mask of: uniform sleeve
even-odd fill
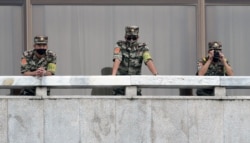
[[[53,75],[55,74],[56,70],[56,62],[57,58],[56,54],[52,53],[50,55],[50,61],[48,62],[47,71],[51,72]]]
[[[204,58],[197,60],[197,67],[198,71],[203,65],[205,60],[206,62],[206,59]]]
[[[149,51],[149,49],[146,45],[144,42],[142,46],[143,46],[143,60],[145,64],[150,60],[152,60],[152,57]]]
[[[224,65],[224,70],[223,68],[225,75],[227,75],[228,77],[226,70],[225,66]],[[226,61],[228,65],[232,68],[228,60],[225,58]]]
[[[120,59],[118,60],[122,61],[122,57],[121,48],[118,44],[116,44],[113,52],[113,61],[115,61],[115,59]]]
[[[21,73],[23,74],[25,72],[30,71],[28,63],[29,58],[25,55],[28,53],[24,52],[21,58],[20,65],[21,63]]]
[[[206,63],[207,59],[205,57],[203,58],[202,58],[198,60],[197,61],[197,70],[196,75],[198,75],[198,73],[202,66]]]

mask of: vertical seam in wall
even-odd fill
[[[78,99],[78,106],[79,106],[78,110],[79,108],[78,113],[78,117],[79,131],[79,143],[81,143],[81,123],[80,118],[81,120],[80,116],[81,110],[81,100],[82,102],[81,98],[79,101]]]
[[[186,107],[187,111],[187,117],[186,115],[188,129],[187,132],[188,143],[190,142],[189,135],[189,124],[190,126],[189,119],[189,115],[188,104],[188,100],[186,100],[186,104],[187,108]]]
[[[223,111],[222,118],[222,128],[223,126],[222,135],[222,142],[225,142],[225,129],[224,124],[225,120],[224,122],[225,118],[223,117],[225,117],[224,108],[225,110],[224,106],[225,102],[221,102],[223,103],[222,106],[223,106],[222,110],[223,108],[222,113]],[[227,101],[226,100],[226,102],[227,102]]]
[[[9,142],[9,120],[8,109],[8,105],[9,101],[10,100],[6,99],[6,113],[7,117],[6,115],[7,119],[6,118],[7,122],[7,126],[6,131],[7,129],[6,134],[6,141]]]
[[[45,105],[44,107],[46,99],[43,99],[43,105],[42,103],[43,109],[43,143],[45,143],[45,107],[44,109]]]
[[[151,108],[150,112],[151,116],[150,129],[151,143],[153,143],[152,128],[153,130],[152,125],[153,120],[152,116],[153,118],[152,111],[152,101],[154,100],[150,100]]]
[[[116,104],[117,106],[116,102],[117,104],[117,99],[115,99],[115,109],[114,113],[115,113],[114,119],[115,125],[114,124],[115,128],[115,132],[114,130],[115,134],[115,143],[116,143],[117,139],[117,133],[116,135],[117,131],[117,125],[116,127],[117,123],[117,119],[116,121],[117,117],[116,119],[117,114],[116,110],[117,112],[116,108],[117,108]]]

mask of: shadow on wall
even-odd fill
[[[91,95],[113,95],[112,91],[113,89],[112,87],[108,88],[110,87],[100,87],[96,88],[93,88],[91,92]],[[110,67],[104,67],[103,69],[102,67],[101,74],[104,75],[112,75],[112,68]]]

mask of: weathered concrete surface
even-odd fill
[[[206,97],[188,98],[190,97],[168,98],[137,98],[129,99],[116,97],[108,98],[100,97],[71,98],[48,98],[44,99],[32,98],[0,98],[0,142],[5,143],[92,143],[167,143],[234,143],[247,143],[250,139],[250,102],[249,98],[240,99],[242,97],[223,99]]]
[[[0,143],[7,143],[7,135],[8,133],[7,126],[8,128],[7,123],[8,123],[7,120],[7,100],[1,99],[0,102]]]
[[[250,108],[249,99],[248,101],[244,100],[238,100],[236,101],[228,101],[224,102],[224,142],[229,143],[249,143],[250,141]]]
[[[13,99],[9,99],[8,102],[8,111],[7,109],[8,115],[8,126],[8,142],[11,143],[43,143],[44,135],[44,110],[43,101],[41,100],[31,100],[23,99],[17,100]]]

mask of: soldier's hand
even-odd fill
[[[209,51],[208,56],[209,56],[209,60],[213,60],[214,54],[214,50],[210,50],[212,51]]]
[[[226,61],[226,60],[224,55],[221,51],[220,54],[220,59],[225,65]]]
[[[219,52],[220,56],[220,59],[223,60],[224,58],[224,54],[221,52]]]
[[[38,68],[36,71],[36,75],[39,76],[44,76],[44,75],[46,72],[46,70],[42,67]]]

